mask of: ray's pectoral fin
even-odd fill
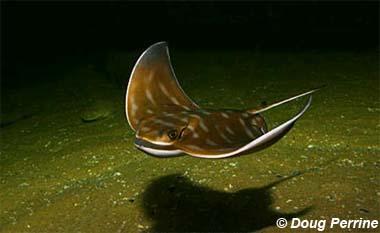
[[[175,76],[170,60],[167,44],[166,42],[159,42],[149,47],[140,57],[137,61],[133,69],[129,80],[126,97],[126,114],[129,124],[133,130],[137,129],[141,119],[155,115],[167,110],[177,109],[190,110],[198,109],[198,105],[193,102],[184,92],[180,86]]]
[[[226,153],[215,155],[205,155],[191,154],[196,157],[207,158],[225,158],[240,155],[246,154],[261,150],[266,148],[275,143],[279,140],[292,128],[295,123],[305,112],[310,105],[312,100],[312,96],[310,96],[307,103],[303,109],[292,118],[266,133],[250,142],[240,147],[233,151]]]
[[[248,144],[241,148],[239,150],[252,152],[264,149],[270,146],[275,143],[279,140],[292,128],[294,124],[305,112],[310,105],[312,100],[312,96],[310,96],[307,103],[303,109],[295,116],[291,119],[287,121],[266,133]]]

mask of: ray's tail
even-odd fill
[[[321,86],[321,87],[316,88],[306,92],[299,94],[283,100],[277,102],[265,107],[258,109],[253,109],[247,110],[247,112],[254,115],[255,114],[261,113],[268,110],[279,106],[286,103],[302,97],[305,96],[310,95],[315,92],[318,91],[324,87],[325,86]]]

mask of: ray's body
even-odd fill
[[[143,140],[148,140],[153,137],[159,138],[163,134],[171,129],[178,128],[180,133],[179,141],[185,141],[189,143],[173,143],[180,149],[186,150],[193,154],[197,154],[202,153],[210,156],[233,151],[237,146],[240,147],[246,144],[267,132],[266,124],[263,118],[259,115],[252,115],[244,112],[229,110],[220,111],[208,110],[179,110],[177,111],[165,112],[160,115],[149,117],[141,121],[141,126],[137,132],[138,137]]]
[[[178,83],[171,65],[167,44],[163,42],[159,42],[148,48],[139,58],[132,72],[129,82],[126,97],[126,115],[130,126],[136,133],[135,144],[137,148],[149,154],[161,157],[169,157],[187,154],[197,157],[206,158],[223,158],[250,153],[267,147],[276,142],[288,132],[309,106],[311,102],[311,95],[305,107],[294,117],[269,132],[266,123],[260,113],[269,109],[303,96],[312,94],[317,89],[292,97],[258,110],[206,110],[201,108],[186,95]]]

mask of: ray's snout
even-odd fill
[[[135,136],[134,143],[137,148],[146,147],[157,149],[161,149],[161,147],[160,146],[149,142],[140,138],[136,137]]]
[[[134,143],[136,147],[144,146],[146,143],[144,140],[136,137],[135,136]]]
[[[150,155],[161,158],[174,157],[182,155],[182,152],[178,150],[171,148],[166,147],[154,144],[137,137],[135,137],[134,142],[136,148]]]

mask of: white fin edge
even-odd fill
[[[138,149],[142,150],[147,153],[154,156],[159,157],[165,158],[166,157],[175,157],[180,155],[184,153],[180,150],[163,150],[150,148],[135,144],[135,145]]]

